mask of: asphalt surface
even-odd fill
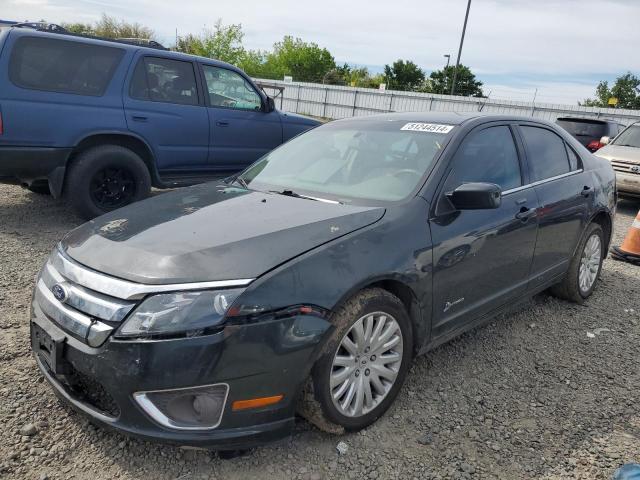
[[[90,425],[83,417],[61,406],[39,373],[30,354],[28,336],[28,306],[36,274],[51,249],[64,233],[81,223],[62,203],[12,186],[0,185],[0,479],[234,479],[257,478],[293,479],[566,478],[610,478],[615,469],[623,463],[640,460],[640,416],[637,405],[640,394],[640,267],[607,259],[595,295],[582,307],[542,294],[484,327],[480,327],[416,360],[394,407],[375,424],[361,433],[336,436],[321,432],[300,419],[292,437],[231,460],[220,459],[215,453],[183,449],[138,441]],[[619,245],[640,205],[622,200],[616,220],[614,244]]]

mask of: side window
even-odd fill
[[[493,183],[499,185],[503,191],[518,187],[522,184],[519,160],[512,134],[508,126],[496,126],[473,132],[466,137],[453,158],[453,168],[445,184],[445,192],[453,190],[464,183],[477,182]]]
[[[235,72],[222,68],[207,65],[203,65],[203,69],[206,81],[209,98],[211,106],[231,108],[245,110],[260,110],[262,107],[262,100],[259,94],[255,90],[242,76]]]
[[[582,166],[581,160],[577,154],[570,146],[565,144],[566,146],[567,152],[568,154],[571,171],[579,170]]]
[[[556,134],[544,128],[529,126],[519,126],[526,144],[528,155],[527,157],[530,170],[532,182],[542,180],[566,173],[570,172],[570,166],[564,140]]]
[[[151,57],[142,57],[138,62],[134,71],[129,90],[129,95],[135,99],[191,105],[198,105],[197,90],[194,71],[192,63],[183,61]]]
[[[124,53],[124,49],[71,41],[27,36],[17,40],[10,59],[9,74],[11,81],[16,85],[23,88],[81,95],[94,96],[103,95]]]

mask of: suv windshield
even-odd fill
[[[603,136],[608,135],[607,124],[603,122],[595,121],[572,119],[558,119],[556,123],[562,127],[584,144],[588,144],[593,139],[599,139]]]
[[[621,133],[618,136],[612,144],[622,146],[627,146],[640,148],[640,125],[635,124],[629,127]]]
[[[331,123],[310,131],[288,142],[265,156],[240,175],[239,179],[252,189],[317,197],[348,203],[359,199],[385,202],[402,200],[410,195],[431,165],[436,155],[442,147],[444,138],[453,127],[446,125],[437,125],[399,121],[367,121],[360,120]],[[437,129],[437,133],[428,130]]]

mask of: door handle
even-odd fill
[[[216,125],[221,127],[225,127],[229,126],[229,122],[225,120],[218,120],[217,122],[216,120]]]
[[[148,117],[144,116],[136,115],[132,115],[132,120],[142,122],[146,122],[148,119]]]
[[[592,191],[592,188],[588,186],[584,186],[582,191],[579,193],[584,197],[588,197]]]
[[[520,210],[515,216],[515,218],[521,220],[523,223],[528,221],[531,217],[535,216],[536,212],[536,209],[531,209],[527,207],[523,206]]]

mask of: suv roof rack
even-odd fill
[[[44,22],[24,22],[11,25],[11,27],[24,28],[30,28],[39,31],[66,35],[83,38],[87,38],[118,43],[131,45],[140,46],[162,50],[169,50],[158,42],[150,39],[132,38],[121,38],[115,39],[102,37],[80,33],[70,32],[60,25]]]

